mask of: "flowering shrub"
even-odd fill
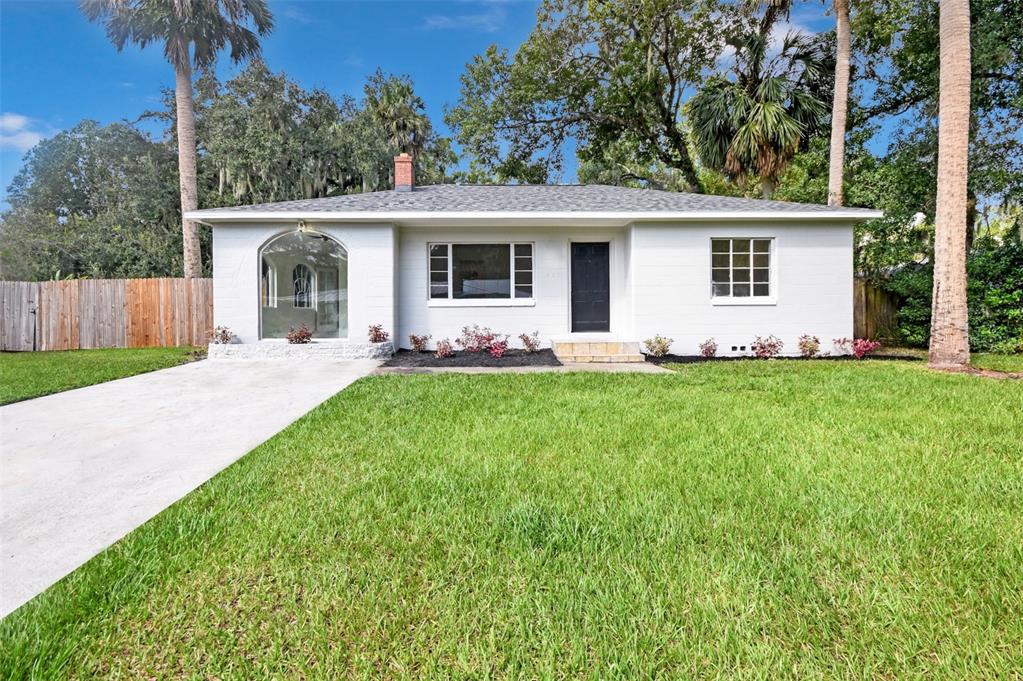
[[[488,351],[491,345],[497,337],[495,333],[490,329],[486,327],[481,328],[477,325],[463,327],[461,335],[454,343],[467,352],[479,352]]]
[[[701,356],[708,358],[716,356],[718,346],[715,339],[711,338],[698,345]]]
[[[522,344],[525,352],[530,353],[537,352],[540,347],[539,332],[537,331],[530,335],[525,333],[519,335],[518,337]]]
[[[658,334],[653,337],[644,341],[644,344],[649,354],[655,357],[662,357],[668,354],[673,339],[663,337]]]
[[[765,338],[758,336],[751,345],[751,349],[756,357],[765,359],[769,358],[773,358],[779,355],[784,345],[782,341],[773,335],[771,335]]]
[[[296,329],[295,327],[290,328],[286,336],[288,343],[293,344],[306,344],[310,342],[312,338],[312,332],[306,324],[303,324]]]
[[[820,351],[820,342],[818,337],[805,334],[799,337],[798,345],[801,355],[805,358],[812,358],[817,356]]]
[[[453,346],[449,339],[441,339],[436,344],[435,356],[438,358],[450,358],[453,354]]]
[[[229,344],[234,342],[236,338],[235,334],[226,326],[218,326],[211,332],[209,342],[212,344]]]
[[[881,347],[881,343],[870,339],[862,338],[851,339],[847,338],[840,338],[833,341],[835,346],[842,352],[846,354],[852,354],[855,358],[860,359],[875,352]]]
[[[488,349],[489,354],[495,358],[502,358],[508,348],[508,337],[506,336],[500,340],[496,338],[490,342]]]
[[[413,350],[417,352],[423,352],[427,351],[429,341],[432,336],[428,334],[426,335],[422,335],[410,334],[409,337],[410,344]]]
[[[389,338],[389,333],[383,330],[383,326],[379,324],[369,325],[368,338],[370,343],[381,343],[387,341]]]

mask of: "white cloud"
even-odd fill
[[[6,113],[0,113],[0,132],[5,133],[12,133],[21,130],[27,126],[29,122],[29,118],[20,114],[4,112]]]
[[[42,131],[33,129],[33,121],[28,117],[17,113],[5,112],[0,114],[0,149],[11,149],[21,152],[27,151],[48,135]]]
[[[422,30],[463,30],[478,31],[486,33],[492,33],[498,31],[503,26],[506,16],[505,10],[499,6],[492,6],[488,11],[479,13],[454,15],[432,15],[427,17],[421,26]]]
[[[296,5],[288,4],[282,4],[279,13],[280,15],[297,23],[304,24],[310,24],[315,23],[315,19]]]

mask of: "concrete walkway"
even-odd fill
[[[329,397],[377,367],[377,361],[254,361],[208,360],[0,407],[0,616],[5,616]]]

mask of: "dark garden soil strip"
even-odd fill
[[[660,357],[655,357],[651,355],[645,355],[645,361],[656,364],[688,364],[708,362],[724,362],[750,360],[758,359],[752,356],[744,356],[704,357],[699,355],[693,356],[667,355]],[[806,361],[859,361],[848,355],[830,356],[812,358],[800,357],[779,357],[776,359]],[[908,355],[875,355],[867,358],[871,361],[897,360],[902,361],[922,361],[920,357]]]
[[[494,368],[536,366],[562,366],[552,350],[546,349],[531,353],[527,353],[522,350],[510,349],[500,358],[493,357],[487,352],[472,353],[460,351],[447,358],[437,358],[433,352],[416,352],[408,350],[400,350],[381,366],[387,367],[417,368],[456,367],[490,367]]]

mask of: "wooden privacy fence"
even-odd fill
[[[854,333],[856,338],[890,338],[894,336],[897,321],[898,301],[894,295],[873,285],[868,279],[856,278],[854,282]]]
[[[2,300],[2,322],[0,326],[0,351],[65,350],[98,348],[206,345],[212,330],[213,320],[212,279],[155,278],[151,279],[74,280],[38,282],[0,282],[0,296]]]

